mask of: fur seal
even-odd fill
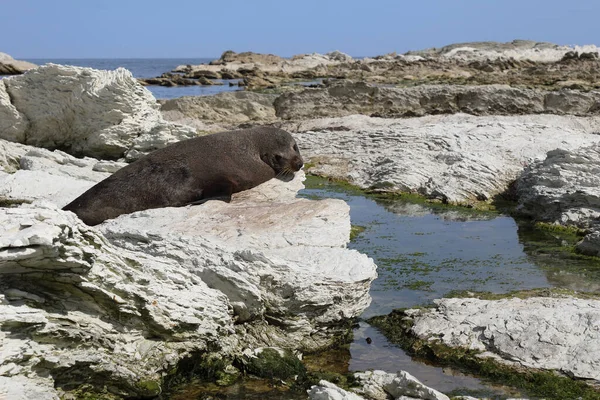
[[[230,200],[233,193],[249,189],[275,177],[288,181],[304,164],[295,141],[289,133],[281,129],[269,127],[256,128],[222,132],[181,141],[155,151],[124,167],[94,186],[62,209],[76,213],[87,225],[95,225],[120,215],[153,208],[199,204],[210,199]]]

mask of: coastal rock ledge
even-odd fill
[[[229,204],[213,200],[197,206],[148,210],[121,216],[93,228],[83,224],[75,214],[59,209],[125,163],[76,157],[61,150],[108,159],[138,155],[196,133],[191,128],[163,121],[154,98],[124,70],[105,71],[49,65],[0,82],[0,133],[13,136],[0,141],[0,399],[52,399],[91,392],[117,397],[153,398],[163,391],[167,377],[183,374],[181,365],[218,359],[226,364],[261,347],[276,347],[300,352],[319,351],[346,337],[352,321],[370,304],[369,288],[377,272],[372,259],[346,247],[350,233],[349,207],[344,201],[331,199],[317,201],[296,197],[303,186],[304,173],[300,171],[290,183],[273,179],[251,190],[236,194]],[[14,142],[33,140],[38,147]],[[67,137],[72,147],[56,142]]]
[[[350,230],[348,205],[338,200],[317,201],[295,198],[304,174],[300,174],[291,184],[273,180],[238,196],[229,204],[211,201],[199,206],[150,210],[122,216],[96,227],[87,227],[74,214],[60,210],[52,203],[41,199],[15,208],[0,208],[0,378],[0,395],[20,392],[19,398],[54,399],[63,391],[67,392],[88,384],[100,392],[104,388],[116,396],[152,396],[160,393],[162,378],[187,357],[216,357],[226,360],[248,349],[271,346],[301,351],[315,351],[329,346],[348,329],[348,320],[357,316],[370,304],[369,287],[377,272],[372,259],[345,247]]]
[[[436,307],[432,309],[410,310],[405,311],[406,318],[413,324],[410,330],[411,334],[422,340],[438,342],[448,346],[481,351],[483,357],[489,357],[508,364],[530,368],[559,371],[571,377],[600,381],[600,332],[598,328],[600,320],[600,299],[582,299],[569,296],[553,297],[510,298],[498,300],[486,300],[474,298],[454,298],[434,300]]]

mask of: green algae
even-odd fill
[[[370,188],[362,188],[347,181],[342,179],[330,178],[310,174],[310,171],[304,183],[306,189],[315,189],[326,190],[331,192],[362,196],[372,199],[379,203],[394,202],[400,200],[415,204],[425,205],[433,210],[454,210],[473,215],[498,215],[496,208],[493,204],[480,201],[462,204],[463,203],[452,204],[436,198],[429,198],[418,193],[397,191],[387,191],[382,189],[388,189],[394,186],[390,183],[382,183]],[[307,171],[316,166],[316,163],[305,163],[305,170]]]
[[[352,241],[357,238],[360,234],[366,230],[366,227],[358,225],[353,225],[351,226],[350,235],[350,241]]]
[[[290,351],[286,350],[281,354],[277,349],[265,348],[255,357],[250,357],[248,361],[243,367],[243,371],[248,374],[263,378],[277,378],[283,380],[289,379],[295,377],[301,377],[306,376],[306,369],[300,359]]]

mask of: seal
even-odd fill
[[[87,225],[95,225],[120,215],[147,209],[163,207],[175,207],[202,203],[211,199],[230,201],[233,193],[249,189],[274,178],[289,181],[304,164],[295,141],[289,133],[281,129],[269,127],[256,128],[222,132],[181,141],[155,151],[124,167],[91,188],[62,209],[76,213]]]

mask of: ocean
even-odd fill
[[[137,58],[133,59],[27,59],[25,60],[40,65],[51,63],[84,67],[90,67],[95,69],[108,70],[113,70],[119,67],[125,68],[132,72],[133,76],[137,78],[148,78],[160,76],[163,73],[171,71],[180,65],[208,63],[215,58]],[[223,85],[207,86],[178,86],[174,87],[152,86],[146,86],[157,99],[167,99],[185,96],[198,96],[213,95],[221,92],[241,90],[238,86],[229,86],[226,80]]]

